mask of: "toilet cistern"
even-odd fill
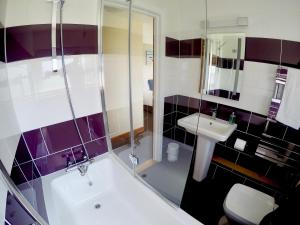
[[[197,144],[195,162],[194,168],[193,177],[196,181],[202,181],[206,177],[213,154],[216,143],[220,141],[226,141],[233,132],[237,127],[237,124],[230,124],[226,121],[217,118],[213,119],[210,116],[203,114],[196,113],[183,118],[182,118],[177,121],[178,125],[186,129],[187,132],[197,135]]]

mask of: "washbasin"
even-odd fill
[[[188,132],[197,135],[202,135],[215,140],[218,142],[221,141],[226,141],[236,128],[238,126],[235,124],[230,124],[226,121],[219,119],[212,119],[211,116],[210,116],[203,114],[196,113],[178,120],[178,125],[185,128]]]
[[[203,114],[196,113],[180,119],[177,122],[178,125],[186,129],[187,132],[197,135],[197,142],[195,162],[194,167],[193,178],[197,181],[202,181],[206,177],[212,158],[216,142],[222,141],[223,142],[227,140],[237,127],[237,124],[232,124],[227,121],[219,119],[214,119],[210,116]]]

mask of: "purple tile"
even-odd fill
[[[96,25],[76,24],[65,24],[64,23],[63,28],[64,53],[67,55],[88,54],[97,54],[98,52],[98,32],[97,34],[98,29]],[[57,36],[59,39],[59,35],[60,29],[57,29]],[[58,49],[60,49],[60,45],[58,45]]]
[[[34,58],[50,56],[51,54],[51,24],[38,24],[36,25],[31,25],[11,27],[6,28],[7,40],[7,61],[10,62],[20,60],[30,59]]]
[[[272,136],[275,137],[282,139],[284,135],[287,128],[286,125],[282,124],[279,122],[274,122],[270,121],[268,127],[267,131],[266,132],[267,134]]]
[[[105,137],[88,143],[85,145],[90,158],[92,158],[102,154],[106,153],[108,150],[106,142],[106,138]]]
[[[8,62],[43,57],[51,56],[51,24],[36,24],[34,25],[26,25],[22,26],[10,27],[6,29],[7,35],[7,58]],[[64,50],[66,55],[83,54],[97,54],[98,50],[97,43],[97,26],[91,25],[68,24],[64,24],[63,28],[64,40]],[[60,54],[60,44],[58,41],[57,50],[58,50],[57,54]],[[60,38],[59,29],[57,29],[57,41]]]
[[[30,162],[28,162],[20,165],[20,167],[27,180],[30,181],[39,177],[39,174],[36,167],[32,161]]]
[[[189,113],[188,111],[189,114],[198,113],[200,110],[200,99],[192,98],[190,98],[189,101],[189,108],[188,106],[189,110],[188,109]]]
[[[247,37],[246,39],[245,56],[245,60],[249,61],[260,62],[275,64],[279,64],[280,60],[281,44],[281,40],[278,39],[262,38]]]
[[[214,102],[210,102],[205,100],[201,100],[200,112],[207,115],[212,115],[212,109],[217,107],[218,104]]]
[[[92,140],[106,136],[105,135],[105,130],[103,118],[103,114],[101,113],[97,113],[99,114],[96,114],[88,116],[88,119]]]
[[[188,132],[186,132],[185,143],[185,144],[190,146],[194,146],[196,142],[196,137],[197,139],[196,135],[192,134]]]
[[[166,38],[166,45],[165,49],[166,53],[165,53],[167,57],[174,57],[179,58],[179,49],[180,47],[179,40],[167,37]]]
[[[164,115],[171,113],[174,111],[175,111],[175,96],[168,96],[170,97],[165,97],[164,102],[165,100],[164,105]]]
[[[193,42],[193,56],[197,58],[200,58],[201,54],[202,46],[202,39],[200,38],[196,38],[198,39],[194,39]]]
[[[193,55],[193,39],[188,39],[190,40],[181,40],[180,43],[180,58],[191,58]]]
[[[68,121],[61,123],[42,128],[42,132],[46,142],[46,144],[50,153],[54,153],[59,151],[73,147],[81,144],[80,139],[78,134],[73,120],[69,121]]]
[[[4,40],[4,28],[0,28],[0,61],[5,62],[5,55]]]
[[[68,156],[71,160],[71,161],[75,162],[75,160],[74,158],[71,150],[68,150],[54,154],[41,158],[34,160],[37,167],[42,176],[55,172],[62,169],[66,168],[67,164],[67,160]]]
[[[174,138],[177,142],[178,141],[182,143],[185,143],[185,134],[186,134],[185,130],[178,128],[175,127],[174,129],[175,135],[174,133]]]
[[[290,41],[283,40],[282,43],[283,52],[282,53],[282,63],[283,65],[300,69],[300,42]]]
[[[188,113],[189,99],[189,97],[185,96],[178,95],[177,98],[177,106],[176,111],[178,111],[184,113]]]
[[[16,166],[12,168],[11,175],[10,175],[15,184],[18,185],[26,182],[26,180],[20,169],[20,167]]]
[[[30,152],[33,158],[34,159],[45,156],[48,154],[46,146],[41,134],[40,129],[36,129],[28,132],[26,132],[23,134]]]
[[[86,153],[82,145],[72,148],[73,153],[76,161],[76,163],[83,161],[85,156],[86,156]]]
[[[236,116],[236,119],[237,129],[242,131],[246,131],[248,126],[249,119],[251,114],[251,112],[243,110],[228,106],[220,104],[219,104],[217,113],[217,117],[224,120],[228,121],[232,112],[234,112]]]
[[[76,119],[78,127],[79,127],[80,134],[82,137],[84,142],[86,142],[91,141],[91,137],[88,124],[88,120],[87,117],[84,117]]]
[[[298,130],[288,127],[287,131],[284,138],[285,140],[296,144],[299,145],[300,145],[300,130]]]
[[[250,121],[247,133],[253,134],[251,135],[261,136],[265,128],[266,123],[267,119],[266,117],[255,113],[252,113],[250,120]]]
[[[27,148],[27,147],[24,140],[23,136],[21,136],[21,137],[18,144],[16,152],[15,158],[19,164],[22,163],[27,162],[32,160]]]

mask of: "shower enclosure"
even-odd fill
[[[3,172],[10,171],[11,180],[6,177],[11,189],[6,199],[6,224],[37,224],[46,225],[48,220],[43,183],[43,178],[64,169],[73,170],[79,168],[82,175],[88,174],[88,167],[92,159],[108,151],[116,155],[120,162],[133,173],[136,178],[172,205],[180,205],[191,163],[196,142],[196,136],[178,125],[178,119],[200,111],[200,99],[202,95],[186,98],[188,89],[199,85],[201,64],[206,34],[205,1],[189,0],[184,2],[168,0],[161,1],[145,0],[127,1],[91,0],[87,2],[78,0],[36,1],[1,0],[1,22],[1,75],[11,109],[14,117],[9,125],[15,123],[17,128],[14,132],[16,152],[12,151],[11,165],[0,167]],[[175,161],[168,159],[168,143],[176,143],[178,147],[178,154]],[[197,76],[199,81],[195,83],[192,76]]]

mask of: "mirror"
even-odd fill
[[[211,95],[234,100],[238,101],[240,97],[241,84],[243,79],[244,60],[245,52],[245,33],[217,33],[213,34],[207,34],[206,68],[203,94]]]

